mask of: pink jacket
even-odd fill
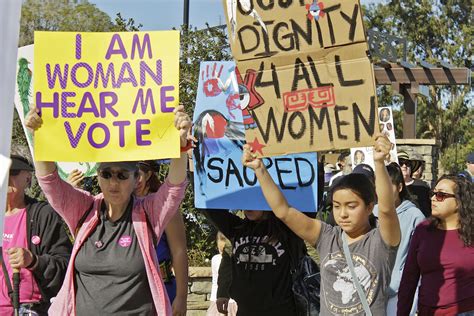
[[[74,265],[76,256],[85,239],[89,236],[99,221],[98,212],[103,199],[103,195],[92,196],[89,192],[76,189],[59,177],[58,172],[46,176],[38,177],[39,183],[51,205],[65,221],[73,234],[80,219],[94,202],[93,211],[87,217],[77,235],[63,284],[58,294],[54,300],[49,310],[49,315],[75,315]],[[146,212],[157,236],[160,237],[169,221],[178,209],[180,204],[184,197],[187,181],[177,185],[173,185],[166,180],[157,193],[149,195],[145,198],[135,199],[132,212],[133,225],[144,259],[148,280],[156,311],[158,315],[171,315],[171,306],[161,276],[156,253],[153,243],[151,234],[148,230],[145,216]]]

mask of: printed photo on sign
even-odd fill
[[[34,141],[33,134],[25,127],[24,122],[26,116],[34,102],[33,98],[34,92],[33,88],[34,86],[34,45],[29,45],[18,48],[18,52],[16,74],[16,78],[15,97],[14,101],[16,110],[22,124],[23,128],[28,144],[32,158],[34,156]],[[97,167],[95,163],[91,162],[57,162],[58,172],[62,179],[66,179],[71,171],[75,169],[81,171],[85,177],[95,176]]]
[[[223,0],[232,52],[240,75],[254,98],[247,108],[250,124],[246,125],[245,133],[247,142],[255,141],[264,146],[258,155],[266,157],[294,153],[362,147],[372,144],[377,120],[377,105],[373,67],[367,55],[368,47],[364,30],[362,12],[358,0],[296,1],[274,1],[267,3],[261,1]]]
[[[396,142],[393,115],[392,109],[389,107],[378,107],[379,129],[381,133],[387,136],[392,145],[390,152],[390,159],[385,161],[386,164],[393,162],[398,162]],[[374,168],[373,151],[373,147],[358,147],[356,148],[351,148],[351,154],[352,168],[362,163],[367,164]]]
[[[378,107],[379,115],[379,128],[381,133],[387,136],[390,141],[392,145],[390,152],[390,161],[386,162],[398,162],[396,142],[394,121],[392,108],[388,107]]]
[[[248,108],[259,102],[252,89],[252,78],[243,79],[236,70],[234,62],[201,62],[200,73],[196,103],[194,111],[194,136],[198,141],[193,154],[194,172],[195,206],[201,208],[224,208],[256,210],[266,210],[270,209],[263,196],[254,172],[241,164],[242,149],[245,142],[244,132],[246,128],[251,128],[255,123],[249,113]],[[264,162],[273,178],[280,187],[292,206],[305,211],[314,212],[317,208],[317,158],[316,153],[303,154],[275,157],[271,159],[265,158]],[[255,151],[260,152],[264,149],[264,145],[255,140],[249,143]],[[300,199],[303,194],[306,199]]]
[[[373,147],[358,147],[356,148],[351,148],[351,155],[352,169],[354,169],[357,165],[361,164],[365,164],[370,165],[373,169],[374,167],[373,152]]]
[[[173,111],[179,103],[178,79],[179,69],[179,32],[175,31],[114,33],[35,32],[34,63],[34,102],[41,113],[44,123],[35,136],[35,156],[36,160],[59,161],[128,161],[144,159],[175,158],[179,156],[179,133],[173,125],[174,116]]]

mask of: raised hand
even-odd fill
[[[67,182],[70,183],[73,187],[77,188],[81,188],[83,179],[84,179],[84,173],[81,171],[77,169],[75,169],[68,175]]]
[[[37,106],[33,106],[29,111],[26,116],[25,119],[25,126],[33,132],[34,132],[39,129],[42,125],[43,121],[41,117],[39,115],[40,110],[35,107]]]
[[[386,160],[390,160],[390,152],[392,145],[389,140],[385,135],[379,133],[379,134],[376,135],[374,146],[374,161],[377,162],[382,162],[382,163]]]
[[[180,138],[180,143],[181,147],[185,147],[186,146],[188,142],[188,138],[189,130],[191,129],[192,123],[190,117],[185,113],[183,105],[180,105],[173,111],[175,115],[174,123],[175,127],[179,130]]]
[[[245,144],[243,148],[242,160],[242,164],[246,167],[256,170],[263,167],[264,166],[262,160],[259,158],[257,158],[257,155],[251,151],[251,146],[247,144]]]

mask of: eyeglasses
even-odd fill
[[[129,179],[130,175],[130,172],[126,171],[113,172],[108,170],[100,170],[99,172],[99,176],[104,179],[109,179],[113,177],[111,176],[114,176],[119,180],[123,181]]]
[[[442,202],[447,198],[454,198],[456,197],[455,194],[447,193],[439,191],[435,192],[436,191],[430,191],[429,194],[430,200],[434,195],[436,199],[436,201],[441,202]]]
[[[20,174],[21,170],[10,170],[9,172],[9,176],[18,176]]]
[[[402,159],[399,158],[399,165],[402,166],[404,165],[408,167],[411,167],[411,163],[410,160]]]

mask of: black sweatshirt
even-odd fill
[[[222,252],[222,257],[218,271],[217,288],[216,298],[230,298],[230,288],[232,281],[232,246],[229,241],[225,243],[223,254]]]
[[[289,247],[295,248],[300,246],[304,247],[303,241],[288,229],[282,222],[278,221],[278,228],[286,240],[268,241],[268,221],[254,222],[239,217],[224,210],[205,210],[204,214],[232,243],[233,248],[232,263],[232,280],[230,288],[230,297],[236,301],[238,306],[238,315],[252,316],[257,315],[287,316],[295,315],[295,304],[292,289],[291,291],[292,280],[290,272],[290,255],[288,251]]]
[[[66,232],[66,227],[59,216],[47,202],[39,202],[26,196],[25,201],[27,205],[26,209],[27,217],[27,233],[28,247],[31,252],[36,255],[38,260],[36,268],[32,271],[42,295],[42,303],[40,309],[41,313],[46,312],[49,307],[51,298],[56,296],[62,285],[64,279],[72,249],[72,244]],[[39,236],[41,241],[37,246],[31,241],[32,236]]]

